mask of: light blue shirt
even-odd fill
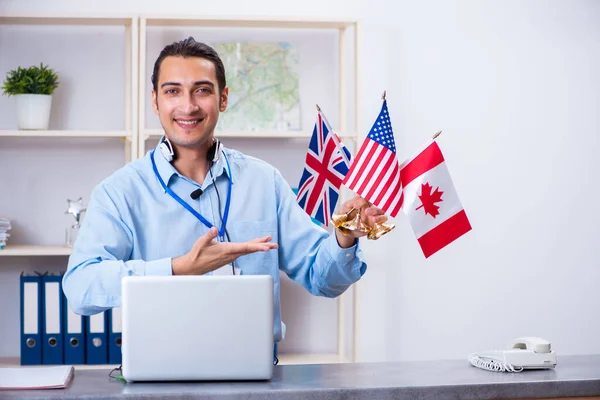
[[[232,242],[244,242],[269,235],[279,245],[279,249],[245,255],[233,262],[242,274],[270,274],[274,280],[274,340],[279,341],[285,336],[285,326],[281,320],[279,270],[284,272],[314,295],[329,297],[339,296],[365,273],[366,267],[358,244],[346,249],[340,248],[335,236],[315,224],[298,204],[291,188],[277,169],[265,162],[224,147],[219,159],[212,167],[214,183],[209,173],[202,186],[179,173],[157,148],[154,158],[158,172],[167,186],[217,228],[221,228],[219,205],[223,215],[229,186],[229,171],[224,155],[230,165],[232,188],[230,209],[226,228]],[[188,253],[196,240],[207,232],[208,228],[164,190],[154,172],[149,152],[145,157],[131,162],[100,183],[93,191],[63,279],[63,289],[71,307],[77,314],[90,315],[121,305],[121,279],[125,276],[172,275],[172,259]],[[195,201],[189,195],[199,188],[203,189],[203,194]]]

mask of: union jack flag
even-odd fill
[[[345,176],[349,169],[351,154],[332,130],[324,115],[319,112],[306,156],[305,167],[299,183],[297,197],[298,204],[314,219],[327,226],[336,206],[339,196],[340,187]]]

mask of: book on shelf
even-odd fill
[[[9,233],[12,227],[11,224],[10,220],[8,218],[0,217],[0,249],[2,249],[6,246],[9,236],[10,238],[10,233]]]

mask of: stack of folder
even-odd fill
[[[0,217],[0,249],[2,249],[6,246],[9,236],[10,238],[11,223],[9,219]]]
[[[62,290],[62,275],[40,274],[41,273],[28,274],[22,273],[20,279],[21,303],[21,365],[67,364],[71,365],[88,364],[102,364],[121,365],[121,308],[115,308],[90,316],[77,315],[70,307]]]

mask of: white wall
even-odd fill
[[[439,140],[461,199],[474,228],[472,232],[425,261],[404,217],[396,219],[397,229],[377,242],[365,242],[370,269],[359,286],[359,343],[361,361],[463,358],[470,352],[504,345],[512,336],[537,335],[550,339],[559,354],[600,353],[600,324],[597,317],[600,294],[595,288],[600,279],[595,242],[600,238],[597,179],[600,168],[593,160],[600,149],[599,139],[600,37],[600,2],[591,0],[549,1],[383,1],[280,2],[268,0],[201,3],[190,1],[157,2],[116,0],[98,2],[7,0],[0,4],[0,12],[118,12],[228,15],[231,9],[239,15],[282,15],[340,18],[363,18],[360,71],[360,129],[365,135],[379,108],[379,95],[386,89],[400,157],[409,157],[434,131],[443,130]]]
[[[474,230],[427,261],[423,257],[405,219],[399,219],[397,230],[370,247],[374,269],[383,269],[365,279],[362,296],[362,355],[367,359],[405,359],[464,358],[469,352],[502,346],[513,336],[538,335],[550,339],[559,354],[600,353],[598,313],[600,272],[597,245],[600,233],[597,199],[600,193],[597,183],[600,170],[595,160],[600,149],[599,101],[600,75],[600,2],[588,1],[544,1],[460,2],[431,1],[399,5],[387,30],[389,61],[386,83],[393,125],[401,154],[407,157],[437,130],[443,130],[439,142]],[[374,304],[384,310],[380,316],[373,315]],[[392,253],[396,261],[388,261]]]

